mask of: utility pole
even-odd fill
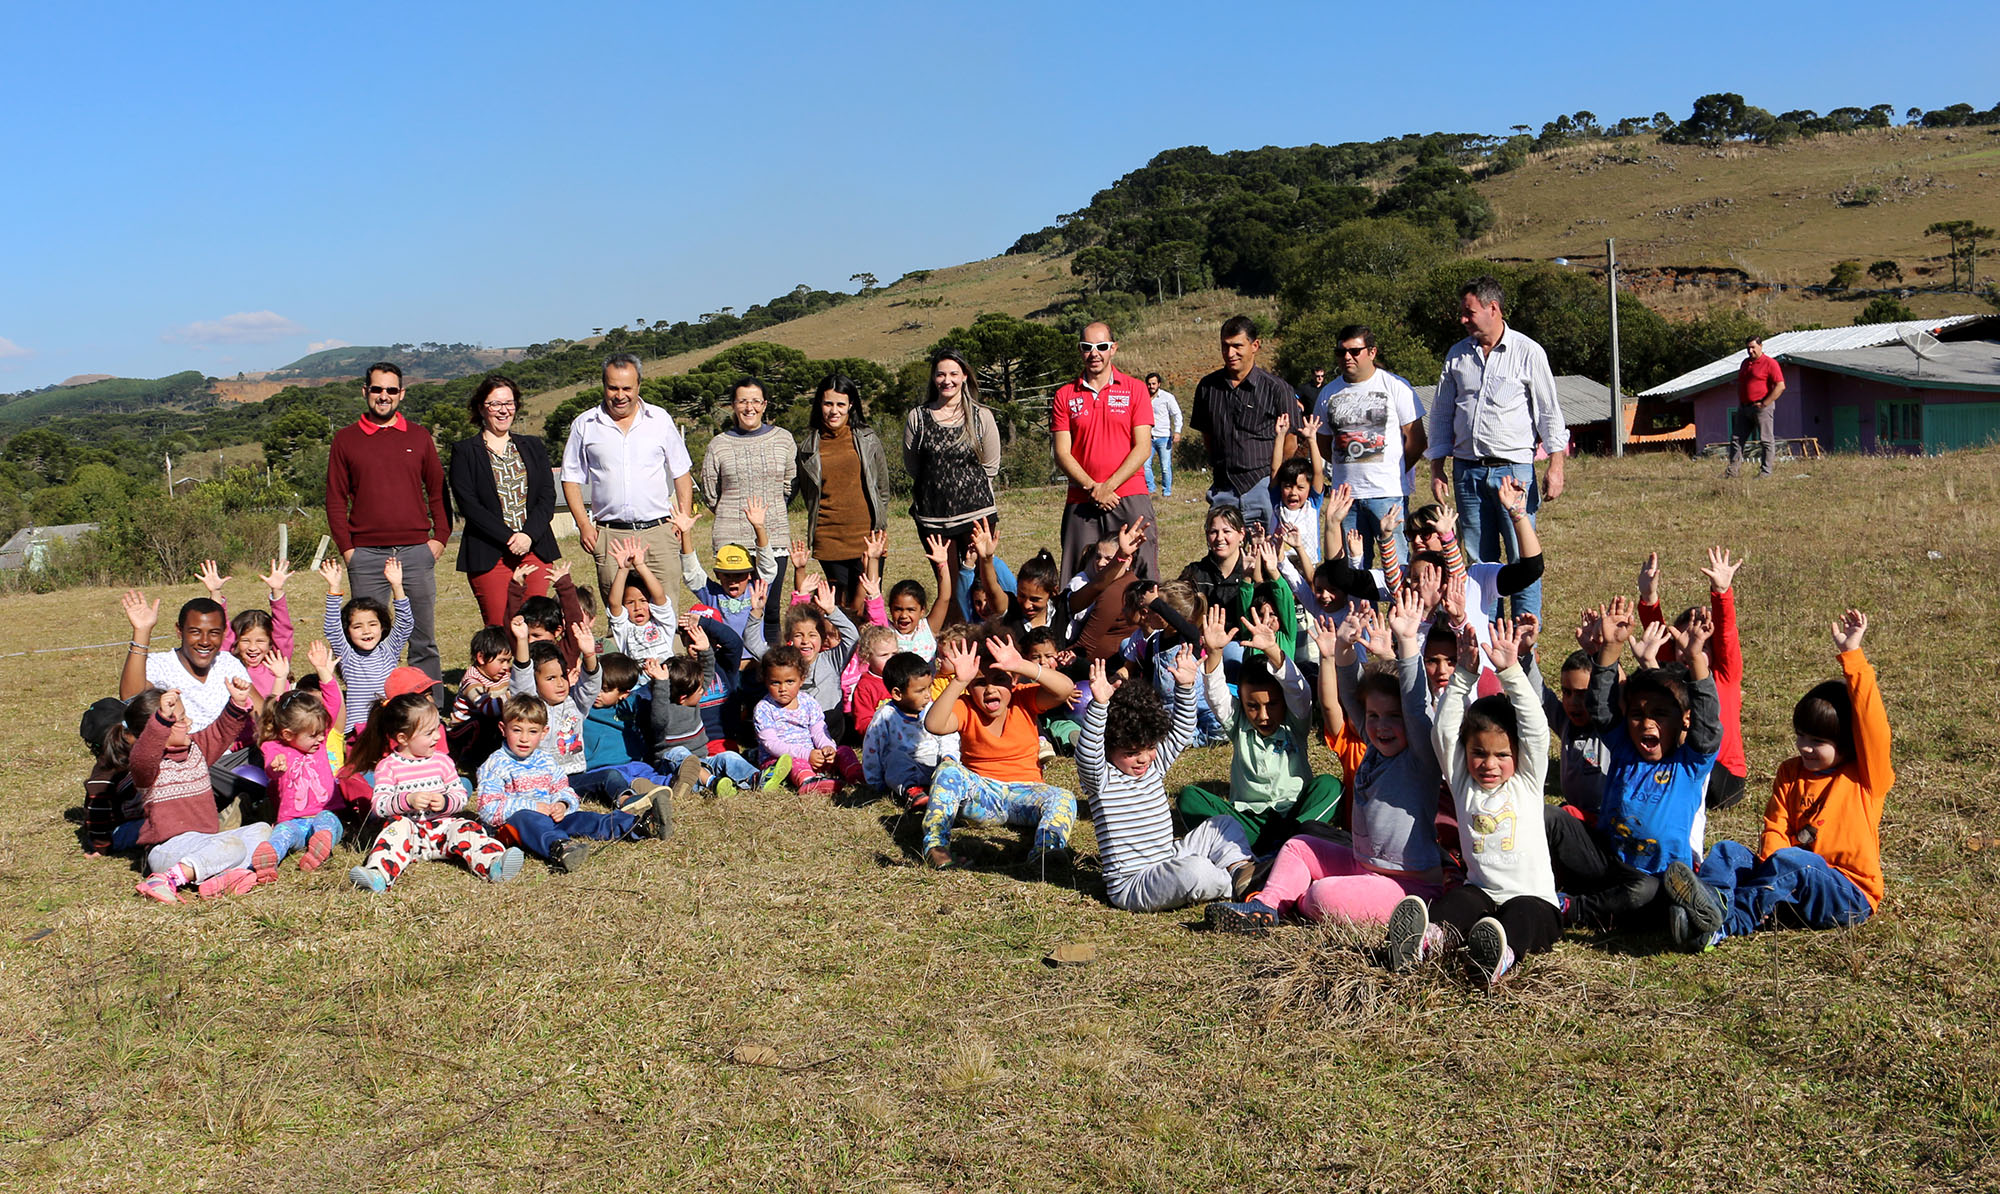
[[[1617,268],[1615,254],[1615,239],[1607,237],[1607,282],[1609,297],[1609,308],[1612,415],[1612,428],[1615,456],[1623,458],[1626,438],[1624,397],[1622,393],[1618,319],[1617,284]]]

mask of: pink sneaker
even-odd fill
[[[307,872],[313,871],[329,859],[333,845],[333,839],[330,831],[320,830],[312,834],[299,858],[298,869]]]
[[[274,847],[266,842],[259,844],[253,852],[249,865],[255,876],[256,884],[276,882],[279,857]]]
[[[169,904],[181,902],[178,892],[178,886],[166,873],[157,873],[148,876],[136,885],[137,894],[156,901]]]
[[[251,890],[260,883],[256,872],[247,868],[234,868],[220,873],[200,883],[197,889],[198,895],[204,899],[241,894]]]
[[[799,785],[799,791],[802,796],[830,798],[834,795],[837,789],[837,782],[830,778],[817,777],[803,781]]]

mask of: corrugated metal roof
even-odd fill
[[[1826,353],[1789,353],[1784,359],[1811,367],[1913,387],[2000,393],[2000,343],[1989,341],[1943,342],[1928,351],[1926,358],[1919,358],[1902,344]]]
[[[1565,425],[1572,428],[1611,419],[1611,397],[1609,387],[1582,375],[1559,375],[1555,380]],[[1436,385],[1413,387],[1427,417],[1435,394]]]
[[[1765,353],[1783,361],[1793,353],[1833,352],[1879,346],[1896,342],[1903,332],[1912,329],[1935,333],[1944,329],[1984,317],[1976,314],[1949,317],[1786,332],[1767,337],[1763,343]],[[1638,396],[1650,398],[1674,398],[1705,388],[1734,375],[1748,354],[1740,349],[1729,356],[1700,367],[1643,392]]]

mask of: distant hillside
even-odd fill
[[[199,372],[191,370],[156,379],[113,378],[76,385],[62,385],[0,397],[0,426],[11,430],[55,416],[137,411],[158,408],[192,409],[215,401],[208,380]]]
[[[382,346],[348,346],[315,352],[263,375],[263,380],[287,381],[358,376],[361,370],[380,360],[398,364],[410,379],[447,380],[490,370],[505,362],[522,358],[523,349],[490,349],[468,344],[423,343]]]

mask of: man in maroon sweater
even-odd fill
[[[435,565],[451,533],[444,497],[445,479],[433,438],[427,430],[406,420],[399,410],[404,394],[401,371],[395,364],[377,363],[367,370],[367,409],[360,420],[334,434],[326,482],[326,512],[330,534],[347,565],[352,596],[374,597],[393,609],[393,598],[382,567],[392,555],[403,563],[403,586],[414,612],[406,662],[434,678],[440,677],[440,657],[435,635]]]

